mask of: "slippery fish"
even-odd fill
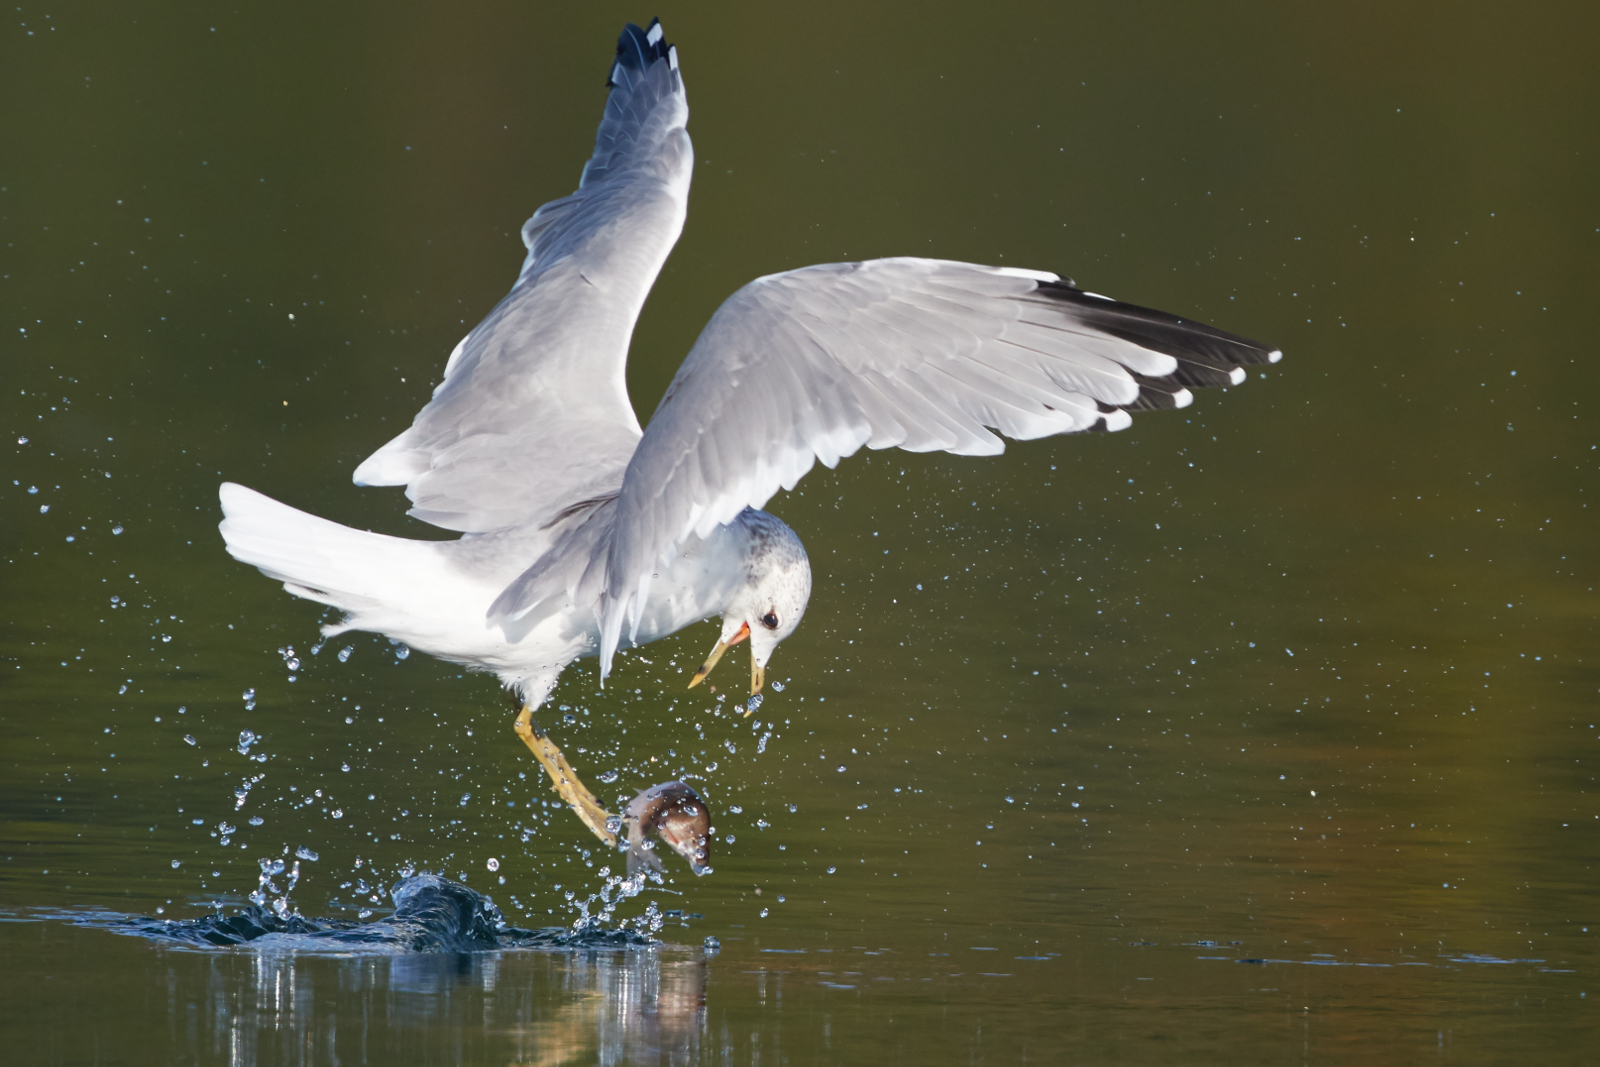
[[[628,840],[627,869],[630,877],[642,869],[660,872],[665,868],[654,850],[655,838],[665,843],[688,862],[697,876],[712,873],[709,861],[710,823],[707,805],[693,788],[681,781],[671,781],[652,786],[640,792],[628,805],[622,817]]]

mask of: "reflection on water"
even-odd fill
[[[329,958],[270,952],[229,952],[208,956],[203,968],[170,969],[165,1008],[172,1034],[182,1036],[170,1050],[174,1063],[223,1057],[231,1064],[316,1064],[409,1061],[471,1061],[486,1038],[513,1064],[550,1065],[577,1061],[603,1063],[685,1063],[695,1059],[706,1029],[705,962],[687,954],[648,948],[622,951],[520,952]]]
[[[421,873],[393,888],[394,914],[368,922],[308,918],[255,905],[187,920],[121,916],[95,910],[39,916],[131,936],[160,947],[210,950],[202,954],[168,955],[166,1010],[169,1033],[182,1036],[168,1051],[181,1060],[223,1056],[229,1064],[391,1062],[385,1046],[415,1058],[417,1042],[449,1059],[460,1059],[459,1037],[448,1037],[436,1051],[426,1046],[440,1035],[475,1030],[506,1039],[508,1063],[549,1064],[596,1058],[602,1063],[688,1062],[706,1027],[706,955],[662,946],[636,933],[582,921],[575,929],[522,930],[506,925],[492,899],[447,879]]]

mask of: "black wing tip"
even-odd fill
[[[1173,356],[1180,362],[1175,372],[1159,379],[1140,377],[1140,397],[1130,405],[1119,405],[1131,411],[1185,406],[1189,399],[1182,395],[1182,387],[1204,388],[1242,384],[1244,366],[1277,363],[1282,359],[1281,349],[1198,321],[1080,290],[1072,280],[1064,277],[1059,280],[1038,282],[1036,293],[1046,299],[1072,305],[1088,325],[1139,346]]]
[[[616,60],[607,82],[608,88],[616,85],[615,73],[617,66],[628,70],[643,71],[657,61],[672,59],[673,46],[666,42],[659,18],[653,18],[648,27],[642,29],[636,24],[628,23],[618,38]]]
[[[1197,321],[1080,290],[1072,279],[1066,277],[1037,283],[1037,296],[1073,307],[1074,315],[1085,325],[1138,346],[1175,357],[1178,365],[1173,372],[1156,378],[1134,373],[1140,394],[1128,404],[1099,404],[1102,415],[1118,409],[1130,412],[1184,408],[1192,401],[1191,388],[1225,387],[1242,384],[1246,376],[1245,366],[1278,363],[1283,357],[1279,348],[1237,335]]]

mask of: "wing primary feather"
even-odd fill
[[[906,257],[814,266],[758,278],[735,293],[713,315],[656,408],[624,475],[604,565],[587,568],[579,593],[601,618],[602,672],[626,632],[636,635],[649,574],[691,534],[705,535],[746,507],[760,507],[781,488],[791,488],[817,461],[830,466],[864,446],[988,456],[1005,450],[1005,438],[1026,439],[1064,432],[1113,432],[1131,425],[1130,411],[1179,408],[1191,401],[1190,387],[1237,384],[1247,365],[1276,361],[1277,349],[1192,320],[1082,292],[1073,281],[1045,273]]]

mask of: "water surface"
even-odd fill
[[[0,908],[0,1035],[34,1062],[731,1062],[1308,1061],[1363,1054],[1582,1062],[1593,1058],[1600,674],[1596,669],[1596,382],[1589,320],[1597,278],[1594,13],[1556,8],[1511,19],[1491,5],[1362,11],[1017,5],[983,15],[936,5],[722,11],[481,5],[472,11],[48,5],[14,11],[3,36],[0,456]],[[616,29],[657,13],[681,49],[698,162],[688,226],[643,314],[628,375],[644,418],[717,302],[753,276],[812,262],[916,253],[1058,270],[1087,287],[1280,344],[1285,362],[1120,433],[1018,444],[997,460],[877,452],[816,473],[770,505],[806,540],[817,582],[806,621],[768,670],[780,682],[751,721],[686,679],[716,638],[708,624],[624,658],[604,691],[590,663],[564,675],[550,726],[581,768],[618,773],[604,800],[683,774],[716,810],[715,875],[650,888],[614,916],[676,911],[652,949],[354,957],[187,949],[114,934],[95,915],[189,918],[242,905],[268,862],[307,852],[290,903],[312,917],[379,918],[403,869],[433,870],[490,895],[516,926],[569,925],[615,863],[545,789],[494,683],[360,634],[318,648],[323,613],[227,558],[217,534],[216,483],[233,479],[338,521],[419,537],[399,491],[355,489],[348,473],[422,405],[456,339],[504,293],[522,256],[516,228],[538,203],[570,191],[589,148]]]

